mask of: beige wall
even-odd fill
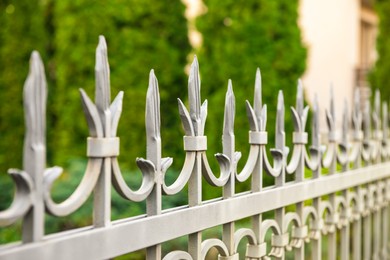
[[[342,119],[343,101],[346,97],[350,108],[353,95],[353,90],[355,79],[355,70],[359,62],[360,16],[360,0],[301,0],[299,10],[300,17],[299,21],[302,31],[304,42],[308,49],[307,69],[303,77],[303,81],[306,97],[311,102],[314,98],[314,94],[317,93],[321,111],[321,130],[326,127],[324,118],[325,110],[329,108],[329,86],[332,81],[334,88],[336,110],[336,116],[337,124],[340,125]]]

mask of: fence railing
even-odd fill
[[[299,81],[295,108],[291,108],[294,123],[293,144],[290,150],[285,144],[284,119],[285,110],[282,91],[278,96],[275,142],[275,148],[270,150],[272,161],[267,154],[267,106],[262,104],[260,70],[256,75],[253,105],[246,101],[249,124],[249,154],[242,171],[236,168],[242,154],[235,150],[234,124],[235,100],[231,81],[226,94],[222,141],[224,153],[216,154],[220,173],[213,172],[206,157],[207,139],[204,133],[207,114],[207,102],[201,103],[199,69],[197,59],[192,64],[188,84],[189,110],[179,98],[179,112],[185,132],[184,143],[185,159],[181,172],[171,185],[166,184],[165,175],[172,162],[172,158],[162,158],[160,130],[160,104],[157,78],[151,70],[146,102],[146,120],[147,158],[137,158],[137,164],[142,173],[142,184],[138,190],[131,189],[125,181],[117,159],[120,143],[116,133],[122,109],[122,91],[111,104],[109,70],[105,39],[101,36],[96,52],[96,95],[94,104],[84,91],[80,90],[83,107],[89,129],[87,144],[88,164],[80,184],[67,200],[57,204],[51,197],[52,184],[60,176],[62,169],[58,167],[46,168],[45,114],[47,93],[43,64],[37,52],[33,52],[30,62],[30,71],[24,87],[24,104],[27,129],[24,150],[24,169],[8,171],[17,186],[13,204],[0,214],[0,226],[6,226],[23,219],[22,241],[0,246],[0,259],[107,259],[146,248],[147,259],[205,259],[211,248],[217,249],[220,259],[239,259],[238,246],[242,240],[248,245],[241,258],[251,259],[284,258],[289,250],[295,259],[305,259],[305,247],[310,248],[310,259],[322,259],[322,241],[326,237],[328,259],[378,259],[388,259],[388,228],[390,192],[390,151],[388,125],[388,107],[384,102],[381,109],[379,91],[375,96],[375,104],[371,114],[369,103],[361,113],[359,93],[356,92],[351,119],[345,103],[340,139],[336,133],[335,120],[335,106],[332,96],[326,116],[328,128],[327,144],[320,143],[319,116],[317,101],[314,102],[311,121],[311,147],[307,147],[309,140],[306,128],[309,108],[304,106],[302,85]],[[47,235],[44,230],[45,212],[54,216],[68,216],[83,205],[93,191],[93,226]],[[117,221],[111,221],[111,185],[124,198],[134,203],[146,200],[146,214]],[[162,195],[171,196],[181,191],[188,186],[188,206],[162,210]],[[162,243],[188,235],[188,250],[176,250],[162,256]],[[223,188],[223,197],[210,201],[202,201],[202,178],[211,185]],[[221,235],[214,238],[203,239],[202,234],[205,230],[222,225]],[[235,193],[236,183],[250,180],[251,189],[246,192]],[[265,188],[263,184],[264,173],[272,175],[275,185]],[[237,221],[250,218],[251,228],[238,228]],[[265,212],[274,212],[274,218],[262,218]],[[293,181],[286,181],[287,174],[294,175]]]

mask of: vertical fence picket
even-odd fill
[[[203,136],[203,132],[201,132],[202,126],[201,118],[200,93],[200,87],[199,66],[196,56],[193,62],[191,68],[188,85],[189,100],[190,110],[190,115],[194,128],[194,132],[195,136]],[[197,206],[202,204],[202,156],[201,152],[197,151],[195,159],[195,164],[190,177],[188,184],[188,202],[190,207]],[[202,232],[195,232],[197,233],[190,234],[188,242],[189,252],[193,259],[200,259],[201,253]]]
[[[161,155],[160,116],[160,99],[157,79],[152,69],[149,76],[149,84],[147,94],[145,120],[147,136],[147,159],[151,161],[155,167],[156,175],[155,180],[156,182],[153,189],[147,198],[146,205],[147,215],[150,216],[158,215],[162,213],[162,189],[163,175],[161,171]],[[147,248],[147,260],[157,260],[161,259],[161,245],[158,245]]]
[[[362,124],[362,116],[360,110],[360,93],[357,88],[354,93],[354,101],[352,121],[353,129],[353,138],[356,154],[353,161],[353,169],[357,169],[361,167],[362,136],[361,126]],[[360,214],[361,214],[363,210],[362,205],[362,189],[360,185],[355,189],[356,199],[357,206],[356,204],[353,214],[358,214],[359,217],[354,217],[353,224],[352,222],[353,238],[352,244],[353,250],[353,254],[352,252],[353,259],[360,260],[362,255],[362,222]]]
[[[223,187],[223,198],[226,199],[233,197],[235,193],[235,143],[234,128],[235,106],[235,99],[231,80],[229,80],[228,85],[228,89],[226,94],[225,103],[225,110],[223,126],[223,134],[222,138],[223,142],[223,152],[230,160],[230,177],[226,184]],[[222,238],[228,250],[230,255],[234,255],[234,243],[235,223],[231,222],[223,225],[223,234]]]
[[[284,119],[285,111],[283,93],[282,91],[279,91],[277,105],[276,131],[275,148],[282,151],[284,164],[285,164],[287,158],[286,157],[285,135],[284,128]],[[282,233],[283,234],[273,236],[274,240],[272,244],[276,244],[278,246],[272,248],[277,252],[271,252],[273,256],[277,259],[285,260],[285,246],[287,246],[286,241],[286,234]],[[281,230],[283,230],[285,219],[284,221],[285,215],[285,209],[286,208],[282,207],[275,210],[275,219]],[[275,178],[275,188],[284,187],[286,180],[285,171],[285,167],[283,167],[279,176]]]
[[[349,190],[342,190],[342,197],[345,201],[345,204],[342,210],[341,220],[340,241],[340,255],[342,260],[349,260],[349,251],[350,245],[349,247],[350,237],[350,226],[349,222],[350,218],[349,207]],[[348,147],[349,147],[348,137],[349,127],[349,118],[348,105],[345,99],[344,104],[342,130],[342,139],[340,145],[341,155],[339,159],[339,163],[341,164],[342,168],[342,172],[348,171],[349,167]]]
[[[335,126],[336,122],[335,115],[335,108],[334,99],[333,88],[331,85],[330,94],[330,107],[327,113],[327,119],[329,131],[328,136],[328,148],[332,149],[326,153],[330,153],[329,160],[330,160],[328,165],[324,165],[329,169],[328,175],[332,175],[336,174],[337,161],[336,159],[337,155],[336,148],[337,143],[336,136]],[[336,225],[338,220],[338,216],[336,212],[337,208],[336,199],[336,195],[333,193],[329,195],[329,201],[333,210],[333,211],[328,217],[325,223],[329,226],[328,241],[328,260],[336,260],[337,254],[337,229]]]
[[[380,223],[381,225],[380,203],[382,192],[379,187],[380,187],[380,181],[377,182],[373,184],[377,187],[376,188],[375,197],[373,198],[374,202],[373,213],[373,245],[372,259],[375,260],[380,259],[381,232]],[[375,93],[374,107],[373,116],[372,114],[374,125],[374,149],[375,153],[373,155],[373,159],[375,163],[380,163],[381,159],[381,155],[382,135],[380,117],[380,93],[377,89]]]
[[[299,154],[297,158],[292,158],[292,163],[297,163],[297,166],[295,170],[295,181],[300,182],[304,181],[305,177],[305,155],[304,151],[307,140],[307,134],[304,129],[305,127],[307,116],[308,111],[308,107],[304,108],[303,93],[303,87],[300,79],[298,82],[297,94],[296,99],[296,109],[292,108],[293,113],[296,117],[292,120],[295,120],[295,128],[293,134],[293,140],[294,150],[296,146],[299,150]],[[305,245],[303,240],[300,247],[294,248],[295,258],[297,260],[303,260],[305,256]],[[299,217],[302,222],[304,221],[304,202],[300,202],[296,204],[296,211]],[[306,223],[301,223],[302,227],[294,227],[294,229],[303,229],[305,224]],[[295,159],[298,162],[294,162]]]
[[[322,224],[323,226],[322,220],[322,216],[317,215],[317,219],[313,221],[312,226],[313,231],[312,242],[312,253],[311,255],[313,260],[318,260],[322,259]],[[316,151],[320,153],[320,137],[319,126],[320,128],[319,121],[319,112],[318,99],[316,94],[313,106],[312,134],[312,143],[314,148],[319,149]],[[313,172],[313,179],[317,179],[321,177],[321,156],[318,156],[318,167]],[[321,212],[321,199],[322,198],[318,197],[313,199],[313,206],[318,215]]]
[[[372,202],[371,197],[370,190],[371,184],[367,184],[365,188],[366,192],[366,198],[365,204],[366,202],[365,211],[363,217],[363,259],[370,259],[371,257],[372,240],[371,217],[370,207]],[[369,102],[366,102],[363,115],[364,137],[363,143],[366,148],[371,150],[371,125],[370,110],[370,106]],[[370,152],[367,157],[364,161],[367,166],[371,164]]]
[[[253,108],[256,116],[257,128],[256,130],[256,124],[252,125],[249,134],[250,136],[253,131],[255,133],[260,132],[265,133],[266,115],[261,112],[266,111],[262,104],[262,90],[261,73],[259,67],[256,71],[255,85],[254,90],[254,97]],[[259,149],[258,155],[256,159],[256,163],[252,174],[251,183],[251,192],[261,192],[263,188],[263,161],[262,159],[265,155],[263,149]],[[255,214],[251,220],[252,224],[252,228],[256,236],[257,241],[259,243],[262,230],[261,229],[262,218],[262,214]],[[249,111],[249,102],[247,102],[247,108]],[[248,251],[250,246],[248,244],[247,251]],[[255,259],[253,258],[249,258],[249,260]],[[261,247],[260,243],[258,246]]]
[[[388,211],[389,206],[388,199],[388,181],[384,179],[383,202],[383,206],[381,211],[382,217],[382,233],[381,254],[381,258],[383,259],[387,259],[388,257],[388,251],[387,247],[388,241],[388,216],[389,218]],[[389,136],[388,131],[388,107],[387,102],[383,102],[382,107],[382,123],[383,133],[382,144],[384,148],[383,155],[383,156],[387,161],[389,158],[388,150],[385,149],[388,147],[388,140]]]
[[[30,70],[24,86],[24,106],[25,112],[26,132],[24,144],[23,163],[24,171],[30,175],[34,184],[34,189],[32,202],[32,206],[23,219],[23,228],[22,239],[24,243],[40,241],[44,235],[44,220],[43,183],[43,175],[46,165],[46,145],[45,141],[46,127],[46,110],[47,88],[43,64],[38,52],[34,51],[31,56],[30,61]]]
[[[95,68],[96,88],[95,93],[96,107],[103,125],[104,137],[108,138],[111,137],[111,124],[112,116],[109,108],[110,104],[110,73],[107,54],[107,46],[104,37],[100,35],[98,46],[96,50],[96,61]],[[110,225],[111,217],[111,158],[107,157],[103,159],[103,164],[96,185],[94,192],[94,200],[93,221],[95,227],[104,227]]]

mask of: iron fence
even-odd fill
[[[327,238],[328,259],[377,259],[388,259],[388,228],[390,192],[390,147],[389,142],[387,104],[381,106],[379,92],[375,96],[375,103],[371,114],[369,103],[361,112],[359,93],[355,94],[351,119],[345,102],[340,138],[335,125],[335,105],[332,98],[326,115],[328,130],[326,143],[321,143],[319,129],[319,113],[317,101],[313,103],[311,123],[311,147],[306,129],[309,108],[304,106],[302,83],[298,83],[296,106],[291,108],[294,127],[291,150],[286,145],[284,127],[285,110],[282,91],[278,96],[275,141],[275,147],[270,149],[271,161],[267,154],[267,106],[262,104],[260,70],[256,74],[253,105],[246,101],[247,115],[249,122],[249,155],[242,170],[236,169],[242,153],[235,151],[234,121],[235,115],[235,98],[230,80],[226,94],[222,141],[224,152],[215,155],[220,168],[218,175],[211,169],[207,157],[207,137],[204,132],[207,114],[207,101],[201,103],[199,69],[196,57],[192,64],[188,83],[189,110],[179,98],[179,114],[185,131],[184,142],[185,160],[181,172],[172,184],[166,184],[165,176],[173,158],[162,158],[160,130],[160,104],[157,78],[151,70],[146,101],[147,158],[137,158],[137,164],[142,173],[142,183],[138,190],[131,189],[124,180],[117,158],[120,144],[117,129],[121,114],[123,93],[119,93],[111,104],[110,97],[109,68],[105,40],[101,35],[96,52],[96,95],[94,104],[84,91],[80,90],[83,107],[89,129],[87,144],[88,163],[83,179],[69,198],[58,204],[51,197],[52,184],[62,173],[61,167],[46,168],[45,114],[47,93],[43,64],[37,52],[32,52],[29,74],[24,87],[24,100],[26,127],[23,170],[10,169],[9,173],[17,186],[12,206],[0,213],[0,226],[6,226],[23,219],[22,241],[0,246],[0,259],[107,259],[146,248],[147,259],[205,259],[211,248],[217,249],[219,259],[239,259],[238,246],[241,240],[248,245],[241,258],[249,259],[285,259],[287,251],[291,251],[295,259],[305,259],[305,246],[310,248],[311,259],[322,259],[322,239]],[[44,230],[45,214],[67,217],[83,205],[93,191],[93,226],[47,235]],[[111,222],[111,185],[124,198],[134,203],[146,200],[146,214]],[[171,196],[181,191],[188,186],[188,206],[162,210],[162,195]],[[161,244],[182,236],[188,236],[188,250],[178,250],[162,255]],[[210,201],[202,200],[202,180],[222,189],[224,197]],[[221,235],[214,238],[203,239],[202,234],[205,230],[222,225]],[[251,189],[245,192],[235,193],[236,184],[250,180]],[[238,228],[235,222],[250,217],[251,228]],[[264,172],[275,178],[272,187],[263,186]],[[274,212],[274,218],[263,218],[263,213]],[[294,181],[286,181],[287,174],[292,174]],[[294,211],[285,209],[293,204]],[[267,234],[272,234],[268,241]]]

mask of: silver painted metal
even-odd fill
[[[322,238],[328,235],[328,259],[379,259],[388,259],[388,227],[390,192],[390,150],[387,103],[380,104],[380,93],[376,92],[373,110],[367,102],[362,114],[358,90],[356,91],[351,116],[345,101],[341,129],[335,127],[335,104],[332,91],[329,110],[326,114],[328,129],[328,142],[322,142],[319,130],[320,113],[316,96],[313,103],[310,137],[306,129],[310,107],[304,107],[302,82],[298,81],[296,104],[291,109],[294,126],[291,149],[286,146],[283,91],[279,91],[276,115],[275,148],[268,150],[267,107],[262,101],[262,86],[260,70],[256,71],[253,106],[246,100],[246,107],[249,124],[248,156],[242,169],[238,170],[241,153],[236,151],[234,124],[236,105],[232,81],[229,79],[225,100],[222,134],[223,151],[215,156],[220,167],[218,176],[211,168],[208,161],[205,128],[208,102],[201,103],[199,66],[196,56],[191,66],[188,87],[188,109],[179,98],[179,113],[185,133],[182,141],[186,159],[174,184],[167,185],[164,178],[174,158],[162,158],[159,85],[154,70],[150,70],[145,113],[147,158],[137,158],[136,162],[142,174],[142,183],[137,190],[131,189],[124,180],[117,157],[120,151],[120,141],[117,130],[122,109],[123,91],[119,93],[112,103],[110,95],[110,74],[105,39],[101,35],[96,52],[96,83],[95,102],[91,101],[84,91],[80,90],[83,108],[88,124],[87,153],[88,163],[83,179],[70,197],[61,203],[53,202],[50,192],[53,184],[63,170],[59,167],[46,168],[45,116],[47,92],[43,64],[37,52],[31,54],[30,71],[24,87],[24,100],[26,124],[23,170],[8,170],[16,185],[14,201],[9,208],[0,213],[0,227],[8,226],[19,220],[23,221],[22,242],[0,246],[0,259],[106,259],[146,248],[146,259],[204,259],[211,249],[215,248],[219,254],[218,259],[237,260],[244,254],[246,259],[285,259],[288,251],[293,250],[294,259],[305,259],[305,247],[310,247],[312,259],[322,259]],[[68,216],[84,204],[93,191],[94,201],[93,226],[45,236],[44,228],[45,212],[55,216]],[[111,185],[124,198],[134,203],[146,200],[146,214],[111,222]],[[171,196],[183,190],[188,185],[188,206],[162,210],[162,195]],[[188,251],[175,250],[163,256],[161,248],[163,243],[182,236],[188,236]],[[202,200],[203,179],[213,186],[222,188],[223,197],[207,202]],[[222,225],[221,235],[204,240],[202,236],[204,230]],[[236,193],[237,184],[246,181],[251,183],[248,192]],[[275,186],[263,187],[264,171],[275,180]],[[236,221],[250,217],[251,226],[236,228]],[[265,219],[263,213],[275,211],[274,219]],[[247,243],[246,251],[242,253],[238,249],[240,243]],[[286,181],[286,174],[293,174],[294,181]],[[272,234],[270,241],[266,234]]]

